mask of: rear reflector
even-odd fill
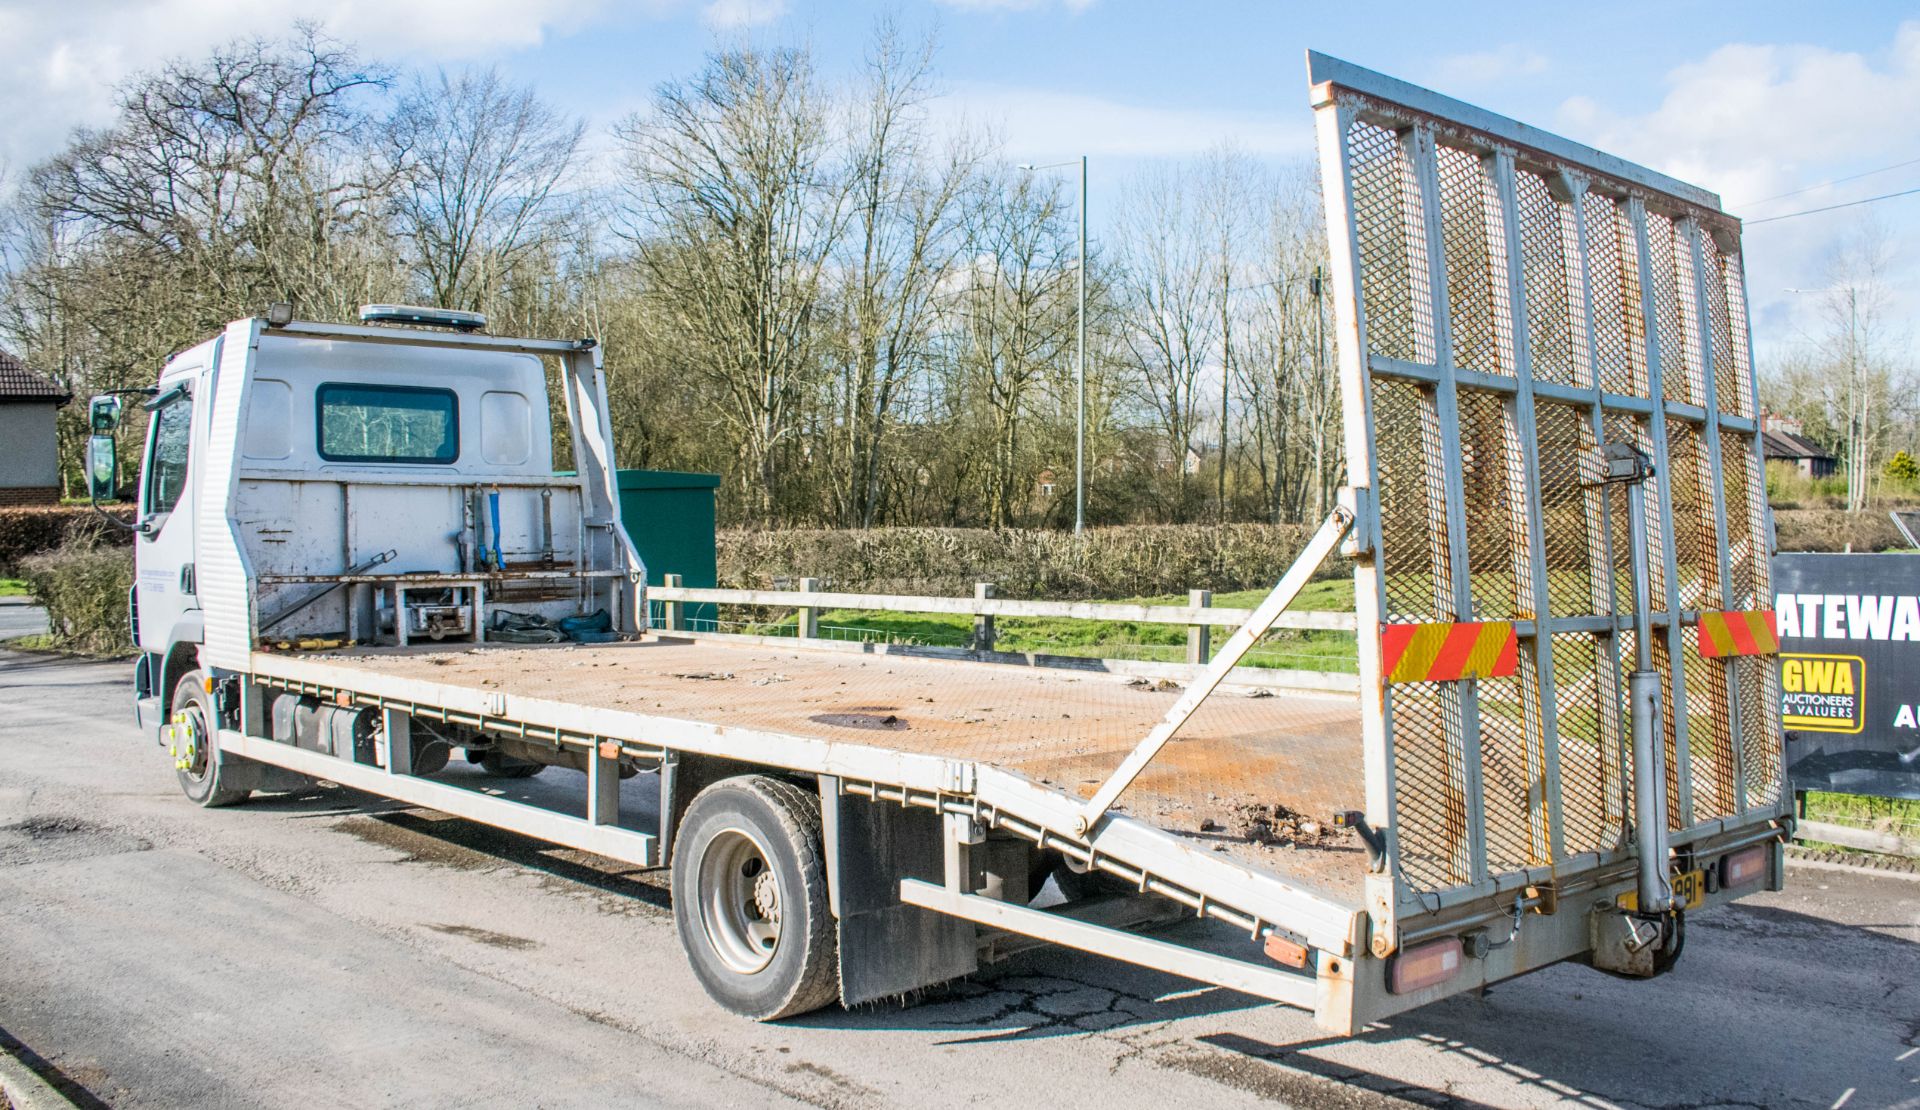
[[[1263,949],[1267,957],[1283,965],[1299,969],[1307,967],[1308,949],[1278,933],[1270,933],[1265,939]]]
[[[1760,844],[1728,854],[1720,862],[1720,886],[1724,889],[1746,885],[1766,879],[1769,850],[1768,845]]]
[[[1463,961],[1462,943],[1458,937],[1445,937],[1404,950],[1389,959],[1387,970],[1387,989],[1394,994],[1406,994],[1441,984],[1452,978],[1461,968]]]

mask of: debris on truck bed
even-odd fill
[[[1327,842],[1340,839],[1338,832],[1326,824],[1303,816],[1280,804],[1255,804],[1239,805],[1233,809],[1228,825],[1230,831],[1254,843],[1265,845],[1291,844],[1296,846],[1317,847]]]

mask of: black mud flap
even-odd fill
[[[978,968],[977,928],[972,922],[901,903],[898,883],[905,877],[940,883],[943,866],[939,816],[932,811],[838,794],[836,781],[822,777],[823,830],[839,939],[840,986],[843,1005],[850,1006],[890,998],[971,974]]]
[[[274,793],[294,793],[312,788],[316,783],[312,778],[274,765],[261,763],[220,752],[221,763],[220,782],[223,788]]]

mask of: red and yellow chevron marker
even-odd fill
[[[1699,614],[1698,635],[1698,650],[1701,657],[1710,658],[1775,654],[1779,652],[1774,610],[1752,611],[1704,611]]]
[[[1511,622],[1388,624],[1381,627],[1383,673],[1387,684],[1429,681],[1450,681],[1471,677],[1504,677],[1514,674],[1517,668],[1517,634]]]

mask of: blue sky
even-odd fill
[[[1223,141],[1279,163],[1312,157],[1302,53],[1311,46],[1646,163],[1720,193],[1735,213],[1758,218],[1920,185],[1920,164],[1757,206],[1758,199],[1920,157],[1920,14],[1911,3],[1669,3],[1574,7],[1502,3],[1354,4],[1115,0],[924,0],[891,4],[784,0],[323,0],[290,6],[251,0],[0,0],[0,41],[9,41],[12,64],[0,78],[0,168],[18,171],[53,150],[70,128],[108,119],[112,81],[174,55],[196,53],[239,33],[272,33],[301,17],[315,19],[374,54],[415,65],[496,64],[599,127],[643,105],[658,82],[695,71],[705,51],[734,40],[810,44],[828,74],[850,72],[879,14],[938,35],[942,116],[996,126],[1010,161],[1050,161],[1087,153],[1092,161],[1095,234],[1122,195],[1116,184],[1144,164],[1196,155]],[[1813,326],[1811,303],[1783,288],[1821,285],[1831,243],[1869,211],[1909,250],[1920,228],[1920,196],[1751,228],[1746,249],[1759,341],[1773,351]],[[1920,316],[1911,288],[1898,302],[1897,316]],[[1918,267],[1895,275],[1907,287],[1920,284]]]

